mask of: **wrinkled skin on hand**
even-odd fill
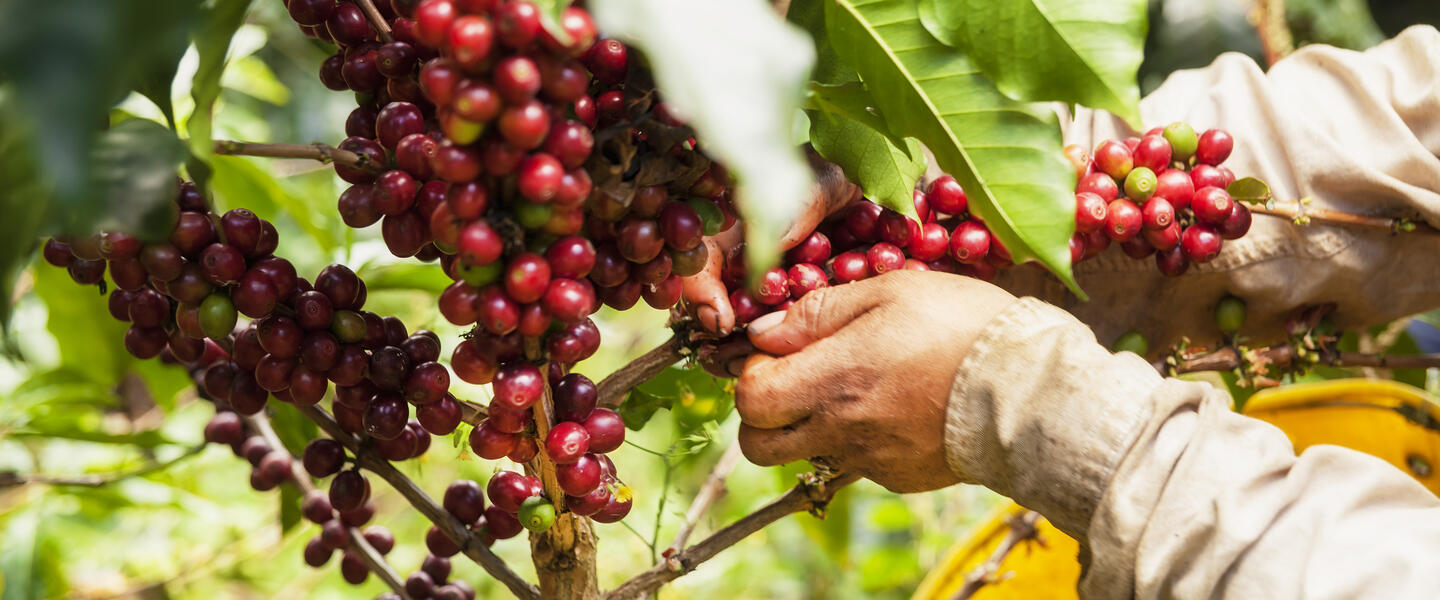
[[[737,226],[705,240],[709,250],[709,259],[705,268],[695,275],[684,279],[683,299],[702,327],[710,333],[722,336],[728,335],[735,327],[735,315],[729,301],[729,295],[720,277],[727,257],[744,242],[742,227]],[[861,199],[862,195],[860,188],[847,180],[839,166],[821,159],[813,150],[807,153],[817,181],[812,195],[796,221],[781,240],[781,249],[789,249],[799,244],[828,216]]]
[[[961,480],[946,465],[943,442],[946,405],[958,368],[985,325],[1017,300],[999,287],[971,278],[936,272],[896,271],[872,279],[810,292],[787,311],[765,316],[750,324],[747,336],[758,352],[746,361],[737,387],[736,408],[742,420],[739,439],[744,455],[762,467],[818,457],[839,470],[867,477],[895,492],[916,492],[948,486]]]

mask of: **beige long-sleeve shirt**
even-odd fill
[[[1440,306],[1440,235],[1396,235],[1324,226],[1297,227],[1279,219],[1258,216],[1250,237],[1228,244],[1219,259],[1177,280],[1162,279],[1151,264],[1111,253],[1081,265],[1077,274],[1093,300],[1084,305],[1029,269],[1014,269],[1001,282],[1013,291],[1044,298],[1074,314],[1028,297],[991,323],[959,368],[947,410],[947,460],[959,476],[992,488],[1041,513],[1084,544],[1087,568],[1079,589],[1086,598],[1266,599],[1329,598],[1440,599],[1440,498],[1380,459],[1337,447],[1317,446],[1297,457],[1284,433],[1265,423],[1232,413],[1227,395],[1205,384],[1162,379],[1145,361],[1131,354],[1111,355],[1097,342],[1086,322],[1107,342],[1136,322],[1160,346],[1213,329],[1213,304],[1227,292],[1246,298],[1252,316],[1245,333],[1262,338],[1275,334],[1292,307],[1338,301],[1337,326],[1346,327],[1381,322]],[[1147,124],[1186,119],[1198,127],[1223,126],[1236,135],[1237,147],[1229,165],[1237,174],[1263,177],[1280,198],[1316,197],[1316,204],[1364,214],[1415,217],[1440,224],[1440,31],[1418,26],[1363,54],[1320,47],[1302,50],[1264,74],[1246,58],[1225,56],[1207,69],[1177,74],[1141,105]],[[1129,134],[1111,117],[1087,113],[1066,134],[1082,142]]]

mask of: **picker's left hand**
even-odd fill
[[[983,329],[1017,299],[1002,289],[976,279],[936,272],[896,271],[872,279],[810,292],[785,312],[764,316],[749,324],[749,338],[759,352],[746,361],[737,389],[736,408],[742,419],[739,440],[746,457],[758,465],[774,465],[817,457],[845,472],[865,476],[896,492],[932,490],[960,481],[945,462],[944,440],[947,402],[960,364]]]

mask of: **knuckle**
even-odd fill
[[[763,437],[758,429],[742,424],[738,432],[737,441],[740,446],[742,453],[749,462],[761,466],[772,466],[776,464],[774,455],[770,448],[763,442]]]

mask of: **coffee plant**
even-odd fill
[[[1215,124],[1162,123],[1138,137],[1064,148],[1051,100],[1109,110],[1140,131],[1136,78],[1147,21],[1143,0],[1053,3],[1048,14],[1022,2],[889,0],[698,3],[626,0],[274,0],[325,58],[307,65],[325,88],[355,100],[334,145],[213,140],[211,123],[228,54],[251,6],[250,0],[106,4],[99,16],[122,21],[154,12],[165,35],[108,40],[137,60],[84,85],[94,93],[65,103],[46,95],[40,70],[7,66],[19,84],[5,103],[38,116],[7,131],[6,145],[33,144],[35,152],[4,167],[15,184],[6,194],[14,229],[0,254],[6,317],[16,276],[33,248],[75,283],[105,295],[110,316],[129,325],[121,339],[94,340],[186,371],[198,396],[215,406],[202,436],[251,464],[250,487],[274,490],[317,529],[303,546],[307,566],[337,569],[353,585],[377,576],[392,598],[475,598],[473,584],[451,575],[462,554],[518,598],[643,598],[770,523],[797,511],[817,514],[853,476],[817,465],[790,492],[691,545],[686,538],[737,458],[728,451],[670,548],[613,590],[599,588],[595,540],[654,490],[631,488],[610,456],[661,407],[683,414],[691,431],[713,426],[728,410],[693,407],[696,389],[723,400],[729,387],[692,364],[726,339],[702,328],[683,299],[687,284],[708,276],[724,283],[739,326],[786,307],[810,291],[906,269],[933,270],[990,280],[1002,269],[1033,262],[1084,298],[1071,267],[1106,251],[1154,261],[1159,272],[1177,278],[1249,232],[1253,212],[1278,214],[1263,183],[1224,167],[1235,141]],[[335,219],[356,230],[376,230],[390,254],[443,277],[431,298],[440,316],[463,332],[453,339],[368,309],[368,279],[340,262],[303,275],[284,254],[272,202],[218,211],[212,199],[228,154],[327,162],[347,187],[335,198],[313,198],[300,228]],[[597,382],[574,369],[602,348],[602,310],[667,310],[673,339]],[[456,480],[443,490],[424,490],[395,466],[452,446],[492,464],[488,481]],[[819,224],[781,245],[787,227],[815,207],[812,162],[834,162],[865,197],[811,221]],[[377,486],[391,487],[432,524],[422,539],[398,539],[375,519]],[[1324,311],[1300,316],[1284,349],[1307,348],[1296,368],[1340,358],[1329,336],[1314,335]],[[103,131],[61,123],[76,115],[102,114],[130,90],[154,100],[163,120],[116,113]],[[179,121],[169,93],[180,55],[193,45],[192,114]],[[526,581],[490,548],[527,535],[538,582]],[[1174,373],[1239,365],[1183,348],[1159,366]],[[1245,304],[1221,302],[1216,336],[1239,348]],[[398,545],[424,545],[420,564],[391,565],[386,557]],[[46,18],[73,18],[86,3],[64,0]],[[1019,43],[1041,60],[1023,60],[1007,50]],[[927,149],[942,174],[926,181]]]

